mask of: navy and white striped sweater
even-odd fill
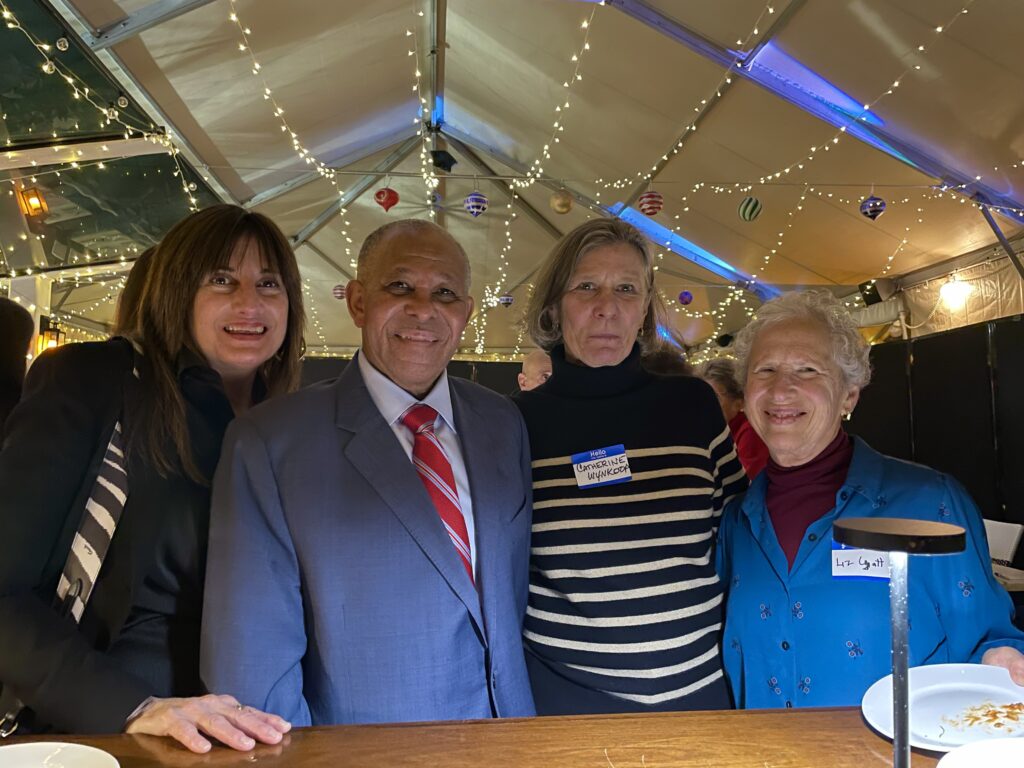
[[[531,444],[534,493],[530,593],[524,632],[527,649],[554,672],[579,686],[610,695],[609,712],[617,699],[663,709],[699,709],[729,706],[719,650],[723,612],[723,591],[715,572],[713,553],[714,532],[724,504],[747,487],[715,394],[707,384],[695,378],[652,376],[641,369],[638,348],[619,367],[589,368],[566,363],[562,347],[552,350],[553,375],[543,386],[514,398],[526,421]],[[624,444],[632,476],[629,482],[579,490],[570,458],[575,453]]]

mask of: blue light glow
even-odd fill
[[[751,278],[717,256],[665,227],[633,208],[625,207],[623,203],[616,203],[608,208],[611,214],[633,225],[653,242],[691,261],[701,267],[734,283],[749,283]],[[779,290],[762,283],[754,283],[748,288],[764,301],[780,294]]]
[[[806,93],[830,108],[843,114],[854,120],[880,127],[884,125],[884,121],[869,110],[864,110],[864,105],[825,79],[778,47],[775,42],[770,40],[746,66],[763,69]]]

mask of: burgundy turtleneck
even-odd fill
[[[766,504],[776,535],[791,568],[807,528],[835,506],[836,494],[846,478],[853,453],[853,441],[841,427],[834,440],[817,456],[805,464],[784,468],[770,458],[765,469],[767,479]]]

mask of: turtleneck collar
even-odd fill
[[[576,398],[598,398],[618,395],[642,385],[651,379],[651,375],[642,369],[639,344],[635,344],[629,355],[620,363],[614,366],[592,367],[571,363],[566,359],[564,345],[560,344],[551,349],[552,375],[537,391]]]

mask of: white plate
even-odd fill
[[[1006,737],[1024,737],[1024,712],[1016,719],[1012,714],[998,719],[999,728],[991,722],[975,723],[967,717],[985,705],[1003,706],[1024,703],[1024,687],[1014,684],[1005,668],[976,664],[939,664],[912,668],[909,675],[910,741],[912,746],[935,751],[948,751],[965,744]],[[871,726],[889,738],[893,736],[892,713],[892,675],[873,683],[864,696],[861,704],[864,717]]]
[[[1020,768],[1024,763],[1024,739],[1014,738],[977,742],[960,747],[950,752],[939,761],[937,768],[978,768],[982,766],[986,768]]]
[[[113,756],[106,752],[93,747],[77,744],[54,742],[33,742],[0,747],[0,768],[119,768],[119,763]]]

